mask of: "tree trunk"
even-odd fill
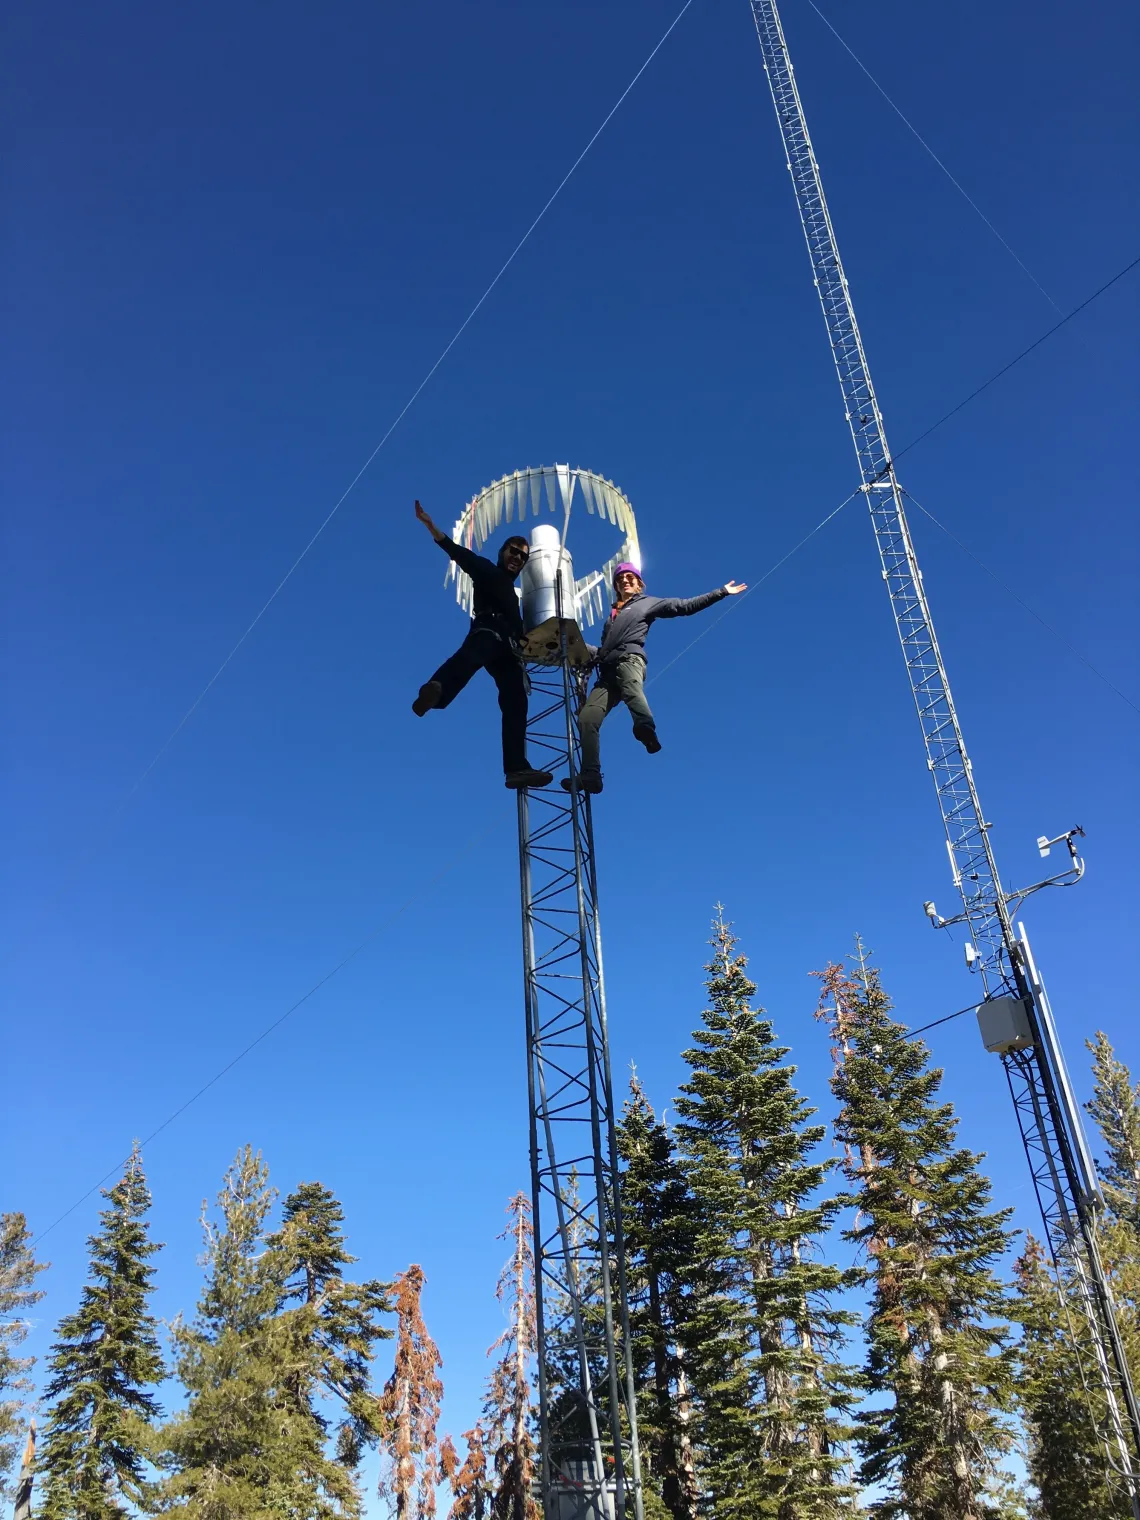
[[[684,1351],[677,1345],[674,1350],[678,1439],[678,1471],[679,1507],[676,1513],[679,1520],[697,1520],[698,1502],[698,1488],[695,1457],[691,1432],[692,1418],[692,1401],[684,1361]]]
[[[653,1376],[657,1430],[652,1452],[654,1470],[661,1483],[663,1503],[676,1520],[689,1520],[682,1499],[678,1470],[676,1444],[673,1433],[674,1415],[671,1393],[671,1371],[667,1337],[663,1315],[659,1274],[651,1272],[648,1277],[650,1336],[653,1358]]]

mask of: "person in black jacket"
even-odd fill
[[[527,759],[525,737],[528,704],[525,671],[518,652],[524,629],[514,583],[530,556],[527,540],[516,535],[505,540],[495,563],[456,543],[438,528],[416,500],[415,513],[447,555],[471,578],[474,590],[472,628],[460,647],[421,687],[412,707],[417,716],[424,716],[430,709],[447,707],[480,668],[487,670],[497,685],[502,716],[502,747],[506,787],[516,790],[549,785],[553,774],[532,768]]]
[[[617,702],[625,702],[633,719],[633,734],[652,755],[662,748],[643,688],[646,668],[645,641],[651,623],[657,619],[694,615],[728,596],[739,594],[748,588],[733,581],[714,591],[689,599],[649,597],[646,593],[638,567],[626,562],[618,565],[613,576],[614,604],[596,656],[598,679],[580,712],[581,765],[576,784],[585,792],[600,793],[604,784],[600,768],[600,726]],[[561,783],[565,790],[573,790],[574,784],[568,776]]]

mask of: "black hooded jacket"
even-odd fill
[[[515,589],[515,578],[502,566],[455,542],[444,534],[437,542],[447,555],[471,578],[473,585],[473,623],[475,627],[489,628],[514,642],[521,641],[525,633],[518,596]]]
[[[688,599],[653,597],[642,592],[629,599],[605,624],[596,663],[600,666],[611,666],[621,659],[633,655],[645,656],[645,640],[651,623],[659,618],[672,618],[693,615],[723,599],[728,594],[723,588]]]

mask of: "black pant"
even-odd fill
[[[442,691],[438,707],[447,707],[481,667],[495,680],[502,717],[502,744],[504,773],[510,774],[527,768],[525,736],[528,705],[526,680],[524,670],[510,643],[490,629],[475,627],[468,635],[461,646],[435,673],[432,679],[440,683]]]
[[[597,772],[600,767],[600,727],[605,718],[618,702],[624,702],[630,711],[635,727],[654,727],[654,718],[643,692],[646,664],[644,656],[634,654],[600,667],[597,682],[582,707],[579,720],[581,747],[581,771]]]

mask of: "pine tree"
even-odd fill
[[[513,1196],[506,1207],[511,1222],[499,1238],[511,1238],[512,1251],[497,1283],[496,1297],[508,1312],[508,1325],[488,1350],[488,1354],[501,1353],[492,1370],[484,1410],[487,1427],[485,1445],[491,1456],[496,1482],[491,1507],[492,1520],[538,1520],[538,1509],[531,1492],[535,1468],[535,1445],[531,1429],[532,1396],[529,1372],[537,1341],[533,1245],[529,1200],[521,1192]]]
[[[1036,1520],[1127,1520],[1132,1512],[1125,1494],[1108,1486],[1104,1451],[1095,1427],[1092,1408],[1098,1396],[1085,1390],[1073,1336],[1080,1338],[1087,1359],[1087,1332],[1078,1304],[1063,1305],[1051,1268],[1040,1245],[1031,1235],[1014,1268],[1020,1295],[1018,1315],[1022,1326],[1018,1375],[1018,1397],[1028,1434],[1027,1470],[1038,1497],[1031,1508]]]
[[[683,1335],[693,1360],[705,1470],[704,1506],[722,1520],[735,1516],[817,1520],[849,1512],[851,1489],[843,1478],[853,1375],[838,1359],[849,1317],[830,1302],[843,1285],[843,1273],[817,1257],[839,1202],[819,1196],[830,1165],[812,1159],[825,1130],[809,1122],[814,1112],[796,1090],[786,1047],[777,1045],[772,1023],[750,1004],[756,990],[719,906],[707,979],[709,1006],[684,1058],[692,1071],[678,1098],[678,1144],[699,1217],[692,1309]]]
[[[324,1432],[305,1396],[318,1382],[322,1366],[315,1352],[310,1305],[281,1311],[291,1261],[282,1252],[268,1248],[264,1228],[275,1197],[264,1162],[246,1145],[228,1171],[218,1201],[222,1224],[212,1224],[203,1208],[207,1278],[193,1325],[177,1321],[172,1330],[179,1376],[188,1395],[188,1406],[163,1431],[171,1475],[163,1486],[163,1508],[176,1508],[191,1520],[237,1520],[279,1513],[295,1520],[354,1520],[360,1513],[360,1495],[351,1474],[324,1453]]]
[[[344,1270],[357,1259],[345,1250],[342,1207],[332,1192],[319,1183],[302,1183],[284,1202],[281,1228],[267,1243],[278,1256],[284,1282],[279,1308],[294,1306],[306,1312],[302,1316],[319,1368],[315,1388],[298,1389],[316,1422],[325,1430],[327,1423],[314,1406],[314,1391],[330,1397],[342,1407],[336,1435],[337,1459],[350,1469],[356,1469],[366,1448],[378,1443],[382,1427],[377,1396],[371,1392],[371,1370],[378,1341],[392,1337],[392,1331],[379,1323],[379,1317],[392,1311],[389,1285],[373,1280],[358,1283],[345,1280]]]
[[[1040,1496],[1034,1512],[1045,1520],[1092,1520],[1092,1516],[1128,1516],[1132,1513],[1118,1482],[1110,1478],[1102,1440],[1110,1428],[1078,1287],[1067,1270],[1058,1271],[1031,1237],[1016,1267],[1023,1332],[1019,1353],[1019,1397],[1029,1438],[1028,1469]],[[1086,1106],[1097,1124],[1107,1157],[1098,1164],[1107,1210],[1097,1223],[1100,1255],[1111,1282],[1117,1320],[1134,1381],[1140,1380],[1140,1201],[1140,1093],[1102,1031],[1088,1047],[1093,1055],[1094,1096]]]
[[[1118,1060],[1106,1035],[1098,1030],[1094,1042],[1085,1042],[1093,1055],[1094,1096],[1085,1106],[1098,1126],[1107,1154],[1107,1160],[1098,1166],[1106,1201],[1114,1217],[1140,1235],[1140,1086],[1133,1084],[1128,1067]]]
[[[687,1298],[697,1237],[696,1207],[666,1126],[657,1119],[635,1072],[616,1137],[623,1168],[621,1183],[635,1379],[638,1395],[638,1425],[647,1480],[657,1485],[666,1511],[677,1520],[696,1520],[699,1496],[692,1436],[692,1404],[683,1343],[688,1316]]]
[[[830,1023],[838,1060],[831,1086],[841,1106],[834,1130],[844,1148],[856,1220],[847,1236],[865,1255],[864,1277],[871,1290],[866,1379],[877,1404],[859,1414],[860,1478],[884,1494],[870,1505],[871,1514],[894,1520],[980,1520],[1000,1514],[1001,1463],[1012,1442],[1006,1415],[1013,1401],[1014,1367],[1007,1322],[1012,1305],[994,1271],[1009,1247],[1008,1212],[992,1210],[990,1183],[978,1169],[981,1157],[956,1145],[957,1122],[950,1104],[937,1102],[942,1073],[928,1068],[929,1051],[890,1016],[891,1004],[859,947],[859,969],[853,981],[835,964],[824,971],[821,1013]]]
[[[100,1230],[89,1238],[91,1280],[84,1286],[78,1311],[61,1320],[49,1360],[52,1374],[43,1393],[51,1404],[40,1462],[44,1483],[42,1513],[50,1520],[107,1520],[127,1513],[130,1505],[146,1505],[152,1487],[145,1472],[154,1452],[153,1423],[162,1412],[152,1391],[165,1376],[153,1318],[147,1309],[154,1269],[149,1260],[160,1247],[149,1240],[146,1219],[151,1201],[137,1144],[119,1183],[103,1193],[110,1206],[100,1215]]]
[[[422,1318],[421,1300],[426,1278],[421,1267],[414,1264],[394,1279],[395,1306],[398,1322],[394,1368],[379,1399],[379,1414],[383,1424],[382,1446],[388,1461],[379,1490],[393,1502],[396,1520],[432,1520],[436,1509],[436,1486],[440,1477],[440,1452],[436,1434],[443,1388],[437,1372],[443,1362]]]
[[[1099,1221],[1098,1240],[1102,1260],[1110,1281],[1120,1333],[1134,1386],[1140,1388],[1140,1087],[1133,1083],[1128,1067],[1118,1060],[1108,1038],[1100,1031],[1089,1048],[1093,1055],[1094,1094],[1087,1107],[1097,1124],[1106,1153],[1106,1160],[1098,1164],[1107,1211]]]
[[[26,1375],[35,1359],[16,1356],[15,1350],[25,1339],[30,1327],[25,1312],[43,1297],[43,1291],[35,1286],[37,1276],[48,1264],[36,1262],[25,1216],[18,1212],[0,1213],[0,1493],[9,1494],[9,1479],[20,1448],[23,1396],[32,1387]]]

